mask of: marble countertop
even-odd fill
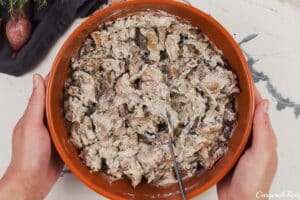
[[[300,0],[228,0],[189,0],[187,2],[216,18],[232,34],[243,50],[248,60],[256,84],[263,97],[270,100],[270,117],[278,139],[278,147],[279,163],[277,173],[271,189],[272,193],[292,192],[300,194],[299,182],[300,178],[300,158],[298,154],[300,137],[300,92],[299,88],[300,80]],[[32,90],[32,75],[36,73],[47,74],[56,55],[63,42],[82,21],[78,19],[53,47],[46,57],[35,69],[23,76],[18,78],[0,74],[0,90],[2,94],[0,101],[0,131],[1,135],[0,144],[0,175],[3,174],[10,160],[12,131],[15,124],[22,114]],[[68,170],[64,170],[60,178],[48,196],[47,200],[59,200],[104,199],[78,181]],[[217,200],[215,186],[195,199]]]

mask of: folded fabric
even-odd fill
[[[22,75],[31,69],[46,56],[49,49],[56,41],[68,28],[75,19],[79,17],[85,17],[107,2],[107,0],[48,0],[47,6],[40,9],[34,6],[33,0],[31,0],[28,4],[30,12],[30,20],[33,27],[33,31],[29,41],[26,43],[18,53],[16,58],[11,59],[12,51],[5,35],[5,24],[8,18],[7,8],[3,7],[0,8],[0,17],[3,18],[1,29],[0,50],[0,73],[3,73],[16,76]]]

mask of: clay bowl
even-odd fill
[[[237,98],[238,114],[237,125],[229,142],[229,148],[226,154],[215,164],[213,168],[183,181],[189,199],[203,192],[221,180],[230,170],[234,166],[244,149],[250,133],[254,109],[254,97],[253,82],[245,59],[238,45],[227,31],[215,20],[210,16],[197,9],[184,4],[168,0],[139,0],[122,3],[112,6],[100,11],[89,18],[74,31],[61,48],[54,62],[50,75],[47,89],[46,104],[47,118],[52,139],[55,146],[60,156],[68,167],[76,177],[96,192],[111,199],[180,199],[178,184],[161,187],[143,183],[135,188],[133,188],[128,180],[124,179],[110,183],[108,179],[104,173],[90,173],[88,168],[86,168],[78,156],[78,152],[70,142],[67,127],[62,113],[63,97],[63,86],[68,74],[68,69],[71,57],[76,53],[89,33],[95,30],[99,24],[123,16],[148,9],[162,10],[185,19],[197,26],[213,41],[218,48],[222,50],[233,71],[237,74],[241,91]]]

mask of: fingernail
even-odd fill
[[[33,87],[34,89],[38,87],[39,79],[37,74],[36,73],[33,77]]]
[[[265,101],[263,109],[263,112],[266,114],[268,114],[269,106],[269,102],[270,101],[266,100]]]

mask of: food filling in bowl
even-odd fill
[[[173,170],[173,164],[168,143],[168,124],[162,114],[166,110],[173,125],[174,148],[177,162],[183,177],[190,177],[202,169],[209,169],[226,151],[228,142],[235,124],[237,116],[236,107],[236,95],[239,91],[236,76],[230,69],[222,54],[199,28],[192,25],[184,20],[163,12],[150,10],[125,17],[103,24],[87,38],[76,56],[72,59],[69,78],[66,83],[64,109],[65,117],[69,124],[70,140],[80,152],[80,156],[86,166],[93,172],[104,171],[114,180],[126,177],[130,179],[133,186],[137,186],[144,179],[149,183],[160,185],[170,184],[176,181]]]

